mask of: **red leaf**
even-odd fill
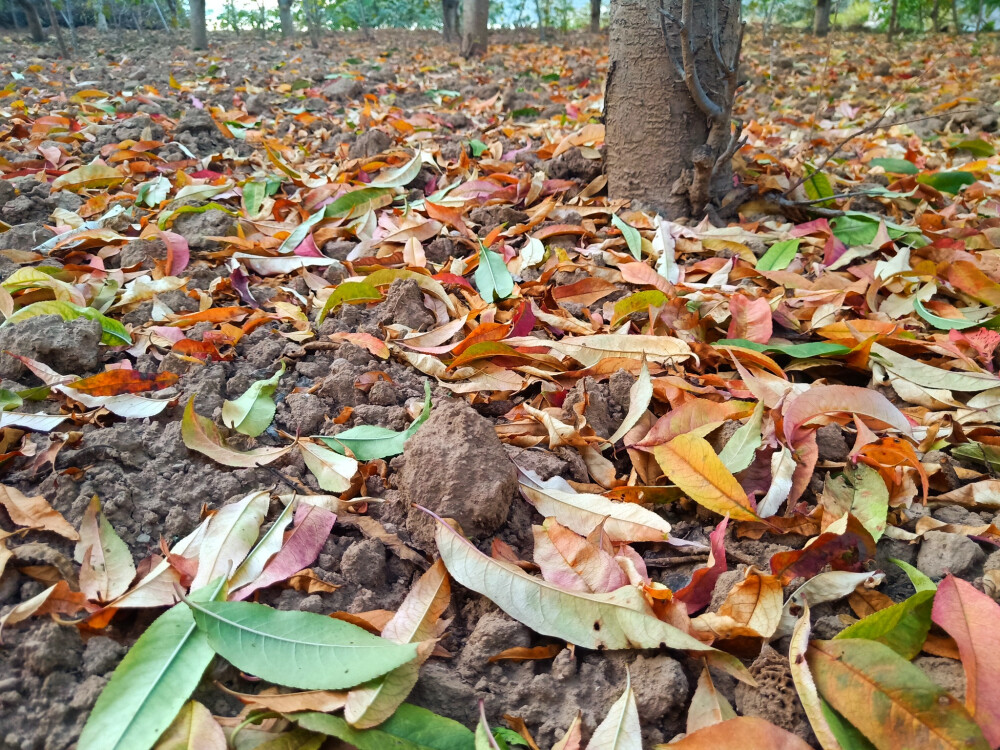
[[[729,519],[728,514],[710,535],[711,550],[709,563],[706,567],[695,570],[689,583],[673,595],[675,599],[682,601],[686,604],[688,613],[692,615],[704,608],[711,602],[712,594],[719,576],[727,570],[727,562],[724,541],[725,534]]]
[[[157,373],[145,373],[134,370],[120,369],[115,369],[73,382],[67,385],[73,390],[93,396],[114,396],[124,394],[160,390],[171,386],[177,382],[179,378],[177,374],[169,372]]]
[[[828,564],[835,570],[859,571],[862,563],[874,556],[875,544],[871,536],[854,517],[849,516],[847,530],[842,534],[825,532],[814,539],[808,548],[777,553],[769,560],[772,573],[778,576],[784,586],[796,577],[809,578],[817,574]]]

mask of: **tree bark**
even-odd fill
[[[610,60],[605,95],[606,154],[605,165],[611,199],[631,199],[635,206],[652,209],[671,219],[683,216],[700,217],[732,187],[731,157],[739,146],[740,124],[734,130],[730,116],[737,87],[739,54],[742,38],[740,0],[613,0],[609,22]]]
[[[461,43],[461,54],[466,58],[483,55],[487,51],[488,43],[489,0],[463,0],[462,38]]]
[[[830,27],[831,6],[832,4],[831,0],[816,0],[814,15],[813,31],[816,36],[824,37],[828,35]]]
[[[292,39],[295,35],[294,21],[292,9],[292,0],[278,0],[279,14],[281,33],[282,39]]]
[[[17,0],[17,4],[21,7],[25,15],[28,28],[31,39],[35,42],[44,42],[46,38],[36,7],[30,0]]]
[[[601,29],[600,23],[601,9],[601,0],[591,0],[590,5],[590,32],[595,34],[600,33]]]
[[[69,52],[61,30],[57,14],[51,0],[44,0],[50,23],[56,36],[58,45],[62,56],[68,58]]]
[[[892,0],[888,28],[888,38],[891,40],[896,34],[898,30],[897,28],[898,18],[898,0]]]
[[[939,15],[940,11],[940,0],[934,0],[934,3],[931,12],[932,29],[936,33],[940,32],[940,19]]]
[[[459,4],[460,0],[442,0],[443,35],[445,42],[451,43],[459,40],[458,17]]]
[[[952,0],[951,5],[951,9],[954,27],[954,33],[957,34],[961,33],[961,28],[959,16],[958,11],[958,0]]]
[[[206,19],[206,4],[205,0],[190,0],[190,16],[191,44],[193,49],[197,50],[206,49],[208,45]]]

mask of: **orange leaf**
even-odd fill
[[[124,394],[161,390],[175,384],[180,376],[172,372],[152,373],[147,373],[129,369],[115,369],[67,384],[73,390],[93,396],[114,396]]]
[[[549,644],[549,645],[533,647],[513,647],[500,652],[489,658],[487,662],[492,663],[504,660],[517,661],[540,660],[553,658],[565,647],[561,644]]]
[[[762,719],[754,717],[737,717],[723,722],[705,727],[669,745],[658,745],[655,750],[667,749],[672,750],[762,750],[809,750],[810,746],[801,738]]]

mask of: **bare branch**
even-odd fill
[[[684,77],[687,87],[694,101],[706,116],[717,122],[724,120],[727,115],[721,106],[712,101],[702,84],[698,72],[694,46],[691,34],[691,28],[693,24],[693,8],[694,0],[683,0],[680,30],[681,40],[681,49]]]

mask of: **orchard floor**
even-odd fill
[[[622,240],[601,207],[601,85],[608,61],[605,37],[570,34],[541,45],[532,34],[499,34],[484,61],[467,63],[431,32],[328,35],[319,49],[246,35],[213,37],[211,52],[197,56],[158,32],[96,36],[82,31],[79,52],[70,62],[41,47],[0,35],[0,175],[18,191],[0,192],[0,278],[24,264],[62,265],[77,277],[98,252],[108,270],[140,267],[162,277],[165,245],[138,239],[137,221],[154,221],[160,208],[135,204],[136,186],[163,173],[175,186],[266,173],[317,177],[307,188],[288,178],[269,215],[249,219],[239,195],[229,189],[185,204],[219,203],[220,209],[178,216],[171,227],[191,248],[185,286],[108,312],[129,327],[135,342],[175,314],[245,304],[230,278],[228,235],[273,237],[323,174],[369,181],[386,159],[399,166],[418,144],[437,161],[409,185],[411,201],[436,191],[444,176],[508,175],[494,185],[520,185],[496,199],[472,189],[462,212],[467,227],[480,236],[529,221],[524,198],[555,200],[545,244],[562,253],[562,267],[522,275],[538,302],[581,320],[644,286],[619,280],[611,295],[590,301],[586,279],[609,279],[607,262],[577,250]],[[227,433],[239,449],[288,443],[288,436],[328,435],[364,423],[403,431],[418,411],[427,375],[399,356],[385,360],[336,334],[362,332],[383,340],[390,325],[425,331],[441,323],[415,284],[395,283],[380,304],[341,307],[318,327],[310,296],[350,274],[335,265],[276,275],[249,275],[248,292],[273,318],[227,346],[232,322],[208,319],[183,326],[187,339],[219,346],[206,361],[172,348],[162,332],[140,353],[95,343],[91,322],[37,319],[0,329],[1,349],[40,360],[62,375],[87,375],[124,360],[143,372],[175,372],[178,381],[158,394],[172,403],[156,417],[127,420],[75,405],[72,421],[52,433],[4,431],[3,484],[45,498],[77,528],[93,495],[137,564],[192,531],[205,514],[261,488],[322,490],[297,453],[264,468],[229,468],[185,446],[180,419],[190,396],[196,412],[221,424],[221,406],[287,363],[276,392],[275,424],[256,440]],[[506,462],[591,489],[596,479],[573,444],[553,447],[518,405],[561,406],[568,424],[580,403],[591,435],[610,436],[627,414],[634,373],[595,372],[585,379],[569,365],[543,389],[538,378],[518,389],[433,387],[438,432],[417,433],[427,465],[406,467],[407,456],[368,462],[344,497],[368,496],[368,525],[343,512],[311,570],[326,586],[315,594],[278,584],[259,592],[259,602],[318,613],[396,610],[436,549],[410,503],[447,505],[470,521],[475,543],[487,553],[497,538],[522,560],[532,560],[532,527],[543,519],[518,493]],[[845,135],[872,122],[891,103],[895,121],[914,121],[856,138],[827,168],[837,193],[890,184],[884,174],[865,175],[869,158],[915,152],[928,168],[958,163],[957,141],[994,142],[1000,93],[995,38],[904,40],[898,48],[872,36],[838,35],[825,42],[787,33],[769,43],[749,32],[740,110],[752,142],[737,158],[737,174],[766,193],[788,187]],[[647,747],[681,734],[702,663],[675,652],[560,650],[553,659],[489,661],[505,649],[553,644],[504,614],[486,598],[454,584],[442,646],[451,655],[427,661],[408,700],[473,727],[481,699],[494,726],[520,716],[541,748],[551,747],[581,710],[586,737],[621,693],[630,670]],[[122,610],[102,629],[72,626],[81,611],[27,619],[4,629],[0,660],[0,749],[59,750],[73,746],[96,699],[125,652],[161,610]],[[994,510],[919,502],[916,474],[903,472],[893,521],[910,532],[924,515],[950,525],[911,542],[883,537],[866,567],[887,575],[879,590],[898,602],[910,594],[908,578],[887,559],[902,558],[938,579],[948,570],[989,590],[984,574],[1000,566]],[[759,715],[815,743],[791,683],[784,640],[742,653],[760,681],[754,690],[718,673],[716,685],[741,714]],[[78,586],[73,542],[44,530],[7,538],[12,557],[0,579],[0,615],[61,579]],[[933,213],[921,226],[944,237],[947,222],[960,222],[967,238],[993,221],[938,191],[919,200],[857,196],[836,204],[908,225]],[[744,234],[677,253],[691,280],[706,282],[727,257],[760,256],[767,244],[750,236],[791,220],[759,198],[743,210]],[[767,533],[751,539],[731,523],[725,542],[730,568],[714,586],[713,609],[752,564],[765,571],[775,553],[803,548],[809,536]],[[30,254],[69,214],[95,219],[117,202],[133,213],[113,228],[126,241],[93,239],[75,250],[33,260]],[[855,440],[853,424],[840,419],[818,429],[818,461],[798,504],[813,509],[828,477],[842,470]],[[136,164],[128,190],[52,191],[47,182],[100,154],[110,164]],[[666,544],[636,544],[653,580],[679,590],[707,558]],[[235,717],[243,706],[218,686],[250,694],[262,687],[230,666],[212,668],[195,696],[219,717]],[[922,456],[934,496],[986,477],[982,465],[946,453]],[[677,537],[705,544],[720,518],[686,500],[658,507]],[[419,237],[430,271],[471,254],[445,219],[436,236]],[[787,372],[791,380],[870,385],[868,368],[837,364]],[[814,636],[832,637],[858,614],[843,599],[813,608]],[[915,662],[957,695],[965,690],[959,662],[924,653]],[[318,232],[319,255],[353,262],[357,239],[349,231]],[[40,385],[34,373],[4,353],[1,387],[15,391]],[[730,360],[705,357],[700,366],[660,373],[674,377],[733,371]],[[619,449],[609,462],[618,482],[634,471],[632,454]],[[364,266],[406,267],[401,244]],[[725,338],[727,315],[705,316],[699,331]],[[857,309],[858,299],[841,299],[828,314],[832,323]],[[738,425],[730,420],[707,436],[720,450]],[[25,402],[24,410],[59,414],[66,401]],[[952,406],[902,398],[893,403],[930,412]],[[665,383],[654,412],[661,414],[677,387]],[[590,123],[592,127],[554,157],[555,146]],[[797,271],[814,283],[824,276],[804,262]],[[806,324],[789,341],[816,340]],[[0,529],[16,528],[0,508]],[[505,516],[491,524],[484,505]],[[468,306],[460,284],[448,290]],[[649,317],[631,316],[637,332]]]

